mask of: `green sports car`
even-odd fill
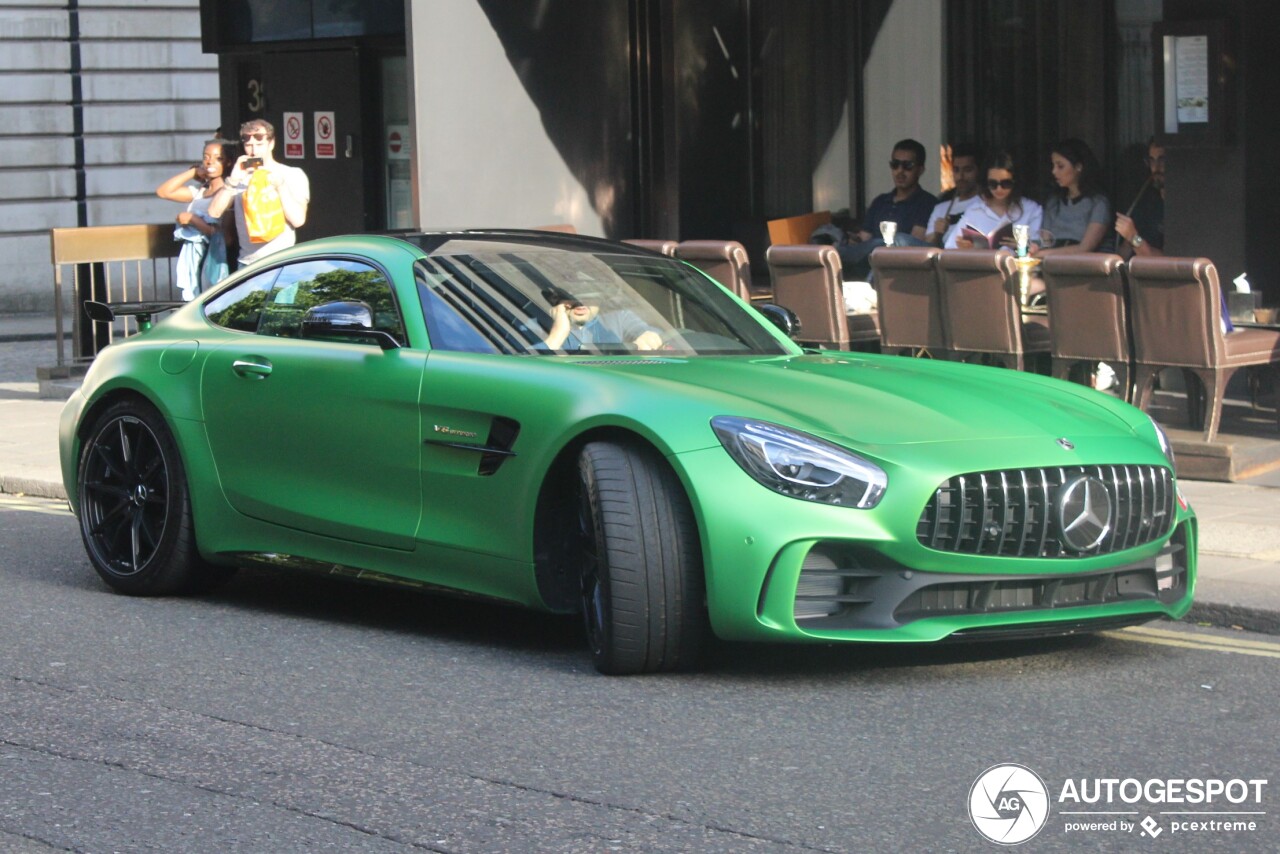
[[[710,632],[732,640],[912,642],[1067,634],[1184,615],[1191,606],[1196,568],[1196,517],[1178,490],[1170,447],[1160,428],[1138,409],[1082,386],[1027,373],[941,361],[799,348],[777,325],[690,266],[625,244],[543,231],[336,237],[300,244],[242,270],[193,302],[93,306],[95,318],[137,314],[141,332],[103,349],[61,417],[62,472],[92,566],[112,588],[140,596],[210,589],[241,565],[264,564],[473,595],[555,612],[582,612],[595,665],[605,673],[631,673],[688,667]]]

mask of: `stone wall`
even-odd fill
[[[199,0],[78,0],[25,0],[0,6],[0,314],[53,310],[49,231],[53,227],[171,222],[180,207],[154,196],[155,187],[183,166],[199,160],[203,141],[214,133],[219,119],[217,57],[200,52]]]

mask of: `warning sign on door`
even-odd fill
[[[283,117],[284,157],[288,159],[302,159],[305,155],[304,113],[300,112],[284,112]]]
[[[335,114],[331,111],[314,113],[315,155],[316,159],[332,159],[336,158],[335,127]]]

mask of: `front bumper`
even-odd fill
[[[916,639],[941,639],[951,632],[1024,625],[1030,620],[1044,622],[1047,634],[1055,633],[1053,623],[1094,618],[1104,620],[1120,616],[1173,616],[1179,604],[1188,600],[1192,578],[1187,541],[1190,524],[1183,524],[1155,555],[1091,571],[1069,570],[1056,560],[1042,572],[1011,574],[935,572],[919,571],[877,560],[874,552],[834,543],[818,543],[809,548],[793,585],[785,568],[787,560],[778,561],[763,590],[758,613],[784,623],[788,610],[798,632],[827,639],[845,637],[850,633],[924,633]]]
[[[710,618],[715,632],[725,639],[790,641],[925,642],[994,636],[1043,636],[1101,629],[1162,618],[1179,619],[1190,609],[1196,581],[1197,532],[1194,511],[1176,503],[1169,532],[1141,545],[1095,554],[1044,556],[960,553],[931,547],[918,536],[921,511],[936,488],[956,471],[919,464],[924,454],[914,453],[911,468],[892,471],[885,501],[872,511],[821,505],[777,495],[750,481],[722,451],[715,449],[679,457],[688,483],[718,484],[714,496],[691,489],[703,536]],[[1126,447],[1112,457],[1157,464]],[[1017,448],[1006,448],[1001,461],[1016,460]]]

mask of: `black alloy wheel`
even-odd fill
[[[143,402],[127,401],[112,405],[97,419],[83,447],[78,474],[78,513],[82,537],[94,569],[114,590],[135,595],[151,595],[208,589],[230,576],[231,570],[205,564],[196,549],[183,466],[173,437],[159,412]]]

